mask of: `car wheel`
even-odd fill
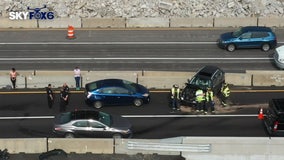
[[[93,103],[94,108],[98,108],[96,109],[102,108],[103,104],[101,101],[97,101]]]
[[[142,106],[143,102],[141,99],[135,99],[134,102],[133,102],[136,107],[138,107]]]
[[[266,43],[262,45],[261,49],[266,52],[270,50],[270,45]]]
[[[227,47],[227,51],[231,52],[235,51],[236,47],[234,44],[229,44]]]
[[[119,133],[115,133],[113,136],[114,139],[121,138],[122,138],[122,135]]]
[[[65,136],[65,138],[74,138],[75,137],[73,133],[66,133]]]

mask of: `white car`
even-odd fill
[[[276,65],[279,69],[284,69],[284,45],[281,46],[276,48],[275,51],[274,56],[273,54],[274,60],[274,61]]]

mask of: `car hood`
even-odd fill
[[[127,118],[122,117],[118,115],[112,115],[112,123],[111,127],[113,128],[125,130],[130,129],[132,125],[130,123]]]
[[[283,56],[284,54],[284,45],[281,46],[276,48],[276,51],[278,54]]]
[[[193,84],[191,84],[187,83],[186,86],[187,84],[186,88],[190,90],[194,90],[195,91],[199,89],[203,89],[198,86]]]
[[[229,40],[233,38],[236,38],[232,36],[232,33],[234,32],[229,32],[221,34],[220,39],[223,41]]]
[[[138,93],[144,94],[145,93],[149,93],[149,90],[145,87],[139,84],[137,84],[136,88]]]

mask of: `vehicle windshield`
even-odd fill
[[[234,37],[238,37],[243,33],[242,28],[239,28],[239,29],[233,32],[232,35]]]
[[[86,85],[87,92],[88,91],[92,91],[98,88],[98,87],[97,83],[93,82],[94,83],[90,83]]]
[[[112,124],[112,120],[111,115],[108,114],[103,112],[100,112],[99,115],[99,121],[108,126],[111,126]]]
[[[122,81],[125,87],[130,90],[134,92],[137,92],[138,91],[137,86],[135,83],[128,81],[124,80]]]
[[[197,77],[193,77],[193,78],[190,82],[190,84],[195,85],[203,89],[205,89],[209,87],[211,87],[212,84],[211,83],[210,79],[206,79],[202,77],[196,76]]]

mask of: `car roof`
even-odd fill
[[[99,113],[99,111],[87,110],[78,110],[80,111],[75,111],[71,112],[71,120],[84,119],[91,119],[98,120],[99,118],[100,111]]]
[[[271,28],[262,26],[245,26],[247,27],[242,27],[242,31],[245,32],[251,31],[260,32],[272,32]]]
[[[217,70],[221,70],[219,71],[223,72],[219,67],[215,66],[204,66],[204,67],[200,69],[197,73],[197,75],[210,77],[214,74],[215,74]]]
[[[124,86],[123,82],[127,80],[117,79],[102,79],[104,80],[100,80],[88,83],[85,86],[85,88],[90,91],[91,90],[92,90],[100,88],[115,86],[119,86],[123,87]]]

